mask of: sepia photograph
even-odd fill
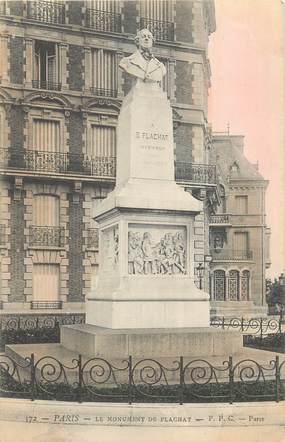
[[[251,442],[285,442],[285,0],[0,0],[0,442],[92,442],[234,442],[245,438]]]

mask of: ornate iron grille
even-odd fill
[[[86,11],[86,26],[103,32],[116,32],[121,33],[121,15],[119,14],[108,12],[107,11],[90,9],[88,8]]]
[[[98,249],[99,245],[99,232],[97,228],[89,228],[87,234],[87,247],[89,248],[93,248]]]
[[[213,165],[199,164],[179,162],[175,162],[175,179],[178,181],[190,181],[195,183],[216,184],[217,180],[216,179],[216,167]]]
[[[243,301],[247,301],[249,296],[249,284],[250,272],[247,270],[246,270],[242,272],[241,279],[241,292],[240,290],[241,300]]]
[[[64,228],[60,227],[46,226],[30,226],[29,233],[29,246],[50,247],[63,247],[65,242],[64,237],[65,232]]]
[[[229,273],[229,278],[228,283],[229,281],[228,290],[229,300],[234,300],[232,301],[238,300],[239,296],[239,272],[236,270],[230,270]]]
[[[6,232],[5,225],[0,225],[0,246],[5,246],[6,242]]]
[[[225,249],[211,249],[210,253],[212,254],[213,260],[224,261],[237,261],[252,260],[253,258],[253,252],[249,250],[245,250]]]
[[[65,23],[65,8],[64,4],[51,1],[28,1],[28,18],[44,22],[50,23],[61,24]]]
[[[210,223],[213,224],[229,224],[230,222],[230,218],[229,214],[215,214],[210,216]]]
[[[37,309],[62,309],[62,306],[63,302],[61,301],[31,301],[30,307],[34,310]]]
[[[116,175],[116,157],[91,157],[81,154],[76,154],[30,150],[0,149],[0,167],[4,168],[21,169],[32,171],[54,172],[61,173],[77,173],[87,175],[102,177],[109,177],[114,178]]]
[[[226,290],[226,283],[225,272],[222,270],[218,270],[214,271],[214,299],[218,301],[223,301],[225,300]]]
[[[54,90],[59,91],[61,90],[61,83],[57,83],[52,81],[33,80],[32,81],[32,87],[36,89]]]
[[[153,34],[155,39],[158,40],[170,41],[174,41],[174,23],[165,21],[162,21],[145,18],[141,18],[140,21],[140,29],[142,29],[147,28]]]
[[[91,87],[90,90],[91,93],[95,95],[107,97],[116,98],[117,96],[117,90],[109,89],[99,88],[95,87]]]

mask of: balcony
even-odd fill
[[[87,231],[87,248],[90,249],[94,249],[98,250],[99,244],[99,230],[96,228],[89,228]]]
[[[60,227],[48,226],[30,226],[29,231],[29,240],[28,242],[30,247],[54,247],[63,248],[65,243],[65,232],[64,228]]]
[[[36,89],[52,90],[59,91],[61,90],[61,83],[57,83],[52,81],[50,81],[32,80],[32,87]]]
[[[30,306],[30,308],[33,310],[44,309],[62,309],[63,302],[61,301],[31,301]]]
[[[253,260],[253,252],[250,250],[246,250],[224,249],[212,249],[211,248],[210,253],[212,255],[213,261],[249,261]]]
[[[146,18],[140,18],[140,29],[145,29],[145,28],[149,29],[154,36],[155,40],[166,41],[174,41],[174,23],[165,21],[154,20]]]
[[[117,90],[111,89],[107,89],[95,87],[91,87],[90,90],[91,93],[98,96],[109,97],[113,98],[117,98]]]
[[[6,245],[6,230],[5,225],[0,225],[0,247],[2,247]]]
[[[107,11],[90,9],[88,8],[86,11],[86,26],[97,30],[103,32],[112,32],[121,33],[121,15],[119,14],[108,12]]]
[[[216,175],[216,167],[212,165],[177,162],[175,164],[175,178],[177,182],[182,181],[182,182],[186,181],[194,183],[205,184],[216,184],[217,180]]]
[[[28,18],[43,22],[49,23],[60,24],[65,24],[65,7],[63,3],[58,3],[51,1],[28,1],[28,9],[27,14]]]
[[[230,215],[228,214],[215,214],[210,216],[209,225],[212,226],[220,227],[221,226],[230,226],[231,224],[230,219]]]
[[[69,174],[77,174],[90,176],[115,178],[116,168],[116,157],[91,157],[87,155],[44,151],[32,150],[0,149],[0,167],[9,170],[23,170],[33,172],[49,172]]]

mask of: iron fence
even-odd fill
[[[60,24],[65,24],[65,5],[62,3],[57,3],[53,1],[48,1],[38,0],[36,1],[28,1],[27,4],[28,5],[27,14],[28,18],[29,18],[43,22],[49,23]]]
[[[61,227],[47,226],[29,226],[29,246],[36,247],[64,247],[65,241],[65,229]]]
[[[210,224],[229,224],[230,222],[230,215],[228,214],[215,214],[210,216]]]
[[[167,41],[174,41],[174,23],[172,22],[155,20],[146,18],[140,18],[140,26],[141,30],[146,28],[150,30],[156,40]]]
[[[62,301],[31,301],[30,305],[32,310],[39,309],[62,309],[63,303]]]
[[[40,89],[51,90],[60,91],[61,89],[61,83],[56,82],[52,81],[34,80],[32,80],[32,87],[36,89]]]
[[[91,93],[95,95],[107,97],[116,98],[117,96],[117,90],[113,89],[108,89],[95,87],[91,87],[90,90]]]
[[[114,32],[121,33],[121,15],[117,13],[113,13],[102,10],[98,10],[87,8],[86,13],[86,26],[97,30],[103,32]]]
[[[82,154],[78,154],[33,150],[15,149],[11,149],[0,149],[0,167],[11,169],[22,169],[30,171],[41,172],[72,173],[101,177],[109,177],[114,178],[116,174],[116,157],[106,157],[100,156],[92,157]]]
[[[251,250],[247,250],[227,249],[218,248],[216,249],[211,249],[210,252],[211,256],[212,254],[213,261],[222,261],[220,260],[227,261],[235,261],[252,260],[253,258],[253,253]]]
[[[42,314],[38,315],[32,314],[22,314],[20,315],[4,314],[0,316],[0,331],[16,331],[21,330],[25,331],[38,330],[45,328],[55,328],[64,325],[79,324],[85,322],[85,313],[79,313],[69,314],[65,313],[50,315],[52,314]]]
[[[230,356],[219,364],[214,365],[205,359],[193,359],[181,357],[167,366],[157,360],[150,358],[136,359],[131,356],[124,360],[109,361],[100,357],[86,358],[79,354],[78,357],[64,363],[53,356],[46,355],[36,360],[34,352],[27,357],[16,361],[6,355],[0,355],[0,372],[2,377],[0,390],[4,396],[26,397],[32,400],[38,399],[84,401],[104,401],[133,403],[138,402],[167,402],[180,404],[195,402],[226,402],[230,403],[248,401],[285,400],[285,361],[280,362],[278,354],[268,364],[261,364],[251,359],[235,360]]]
[[[243,318],[245,317],[238,318],[212,317],[209,324],[213,327],[220,328],[227,330],[231,329],[252,335],[258,335],[262,338],[270,334],[282,333],[282,322],[281,318],[277,319],[257,318]]]
[[[216,184],[217,180],[216,173],[216,168],[214,165],[200,164],[180,162],[175,162],[175,179],[178,181],[189,181],[195,183]]]

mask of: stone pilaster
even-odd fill
[[[60,43],[59,47],[59,51],[60,69],[60,73],[61,77],[60,79],[62,90],[66,90],[68,89],[67,78],[67,55],[68,45],[64,43]]]

